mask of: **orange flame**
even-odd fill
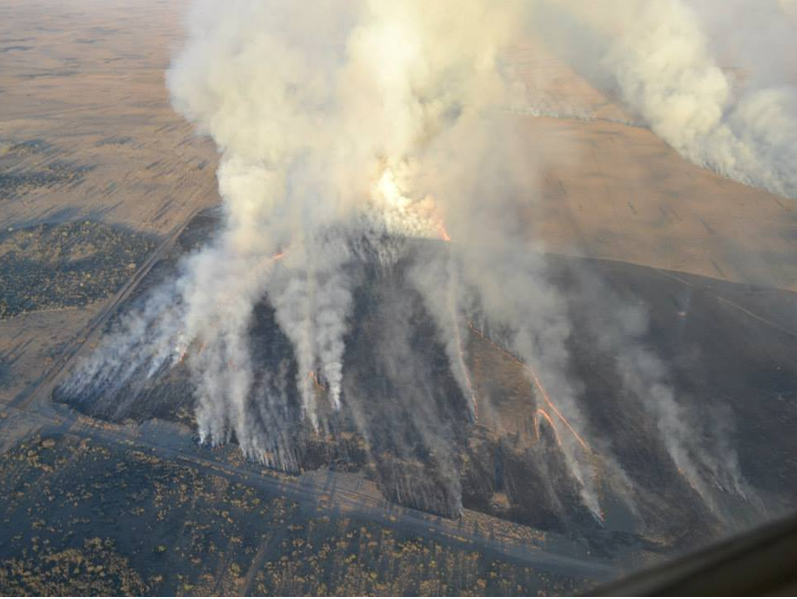
[[[178,359],[175,364],[178,365],[184,362],[188,354],[190,347],[187,347],[182,350]],[[205,350],[206,344],[203,340],[198,346],[196,352],[197,357]]]
[[[327,391],[327,387],[320,382],[318,377],[315,371],[310,371],[307,378],[311,379],[314,385],[318,390],[323,391]]]
[[[584,450],[592,453],[592,449],[576,431],[566,418],[554,404],[542,384],[539,378],[532,368],[520,360],[509,351],[495,343],[490,339],[471,322],[467,323],[471,330],[484,341],[500,351],[522,367],[529,373],[530,377],[541,397],[562,423],[569,429],[571,433]]]
[[[543,408],[539,408],[534,416],[534,427],[537,441],[539,441],[541,437],[540,428],[540,422],[538,415],[542,417],[549,425],[554,434],[558,446],[561,446],[561,441],[558,430],[554,422],[549,415]]]
[[[581,438],[564,416],[553,403],[541,383],[535,372],[529,367],[525,365],[535,385],[540,392],[548,406],[550,407],[562,422],[570,431],[578,442],[582,446],[584,450],[591,452],[592,451],[588,444]]]
[[[448,234],[443,222],[439,221],[437,224],[437,229],[441,239],[446,242],[452,242],[451,238]]]

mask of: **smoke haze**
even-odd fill
[[[795,24],[785,17],[790,5],[773,0],[724,2],[717,0],[618,0],[598,5],[582,0],[536,0],[537,26],[555,49],[600,88],[619,98],[631,112],[639,116],[653,131],[688,160],[740,182],[792,198],[797,197],[797,179],[793,166],[797,160],[797,143],[791,133],[797,125],[797,93],[793,55]],[[725,60],[739,69],[731,71],[722,69]]]
[[[184,260],[178,280],[160,287],[137,312],[128,314],[95,357],[83,364],[70,381],[73,388],[118,386],[137,377],[152,377],[186,359],[192,374],[201,440],[217,445],[235,438],[247,456],[284,469],[297,467],[289,433],[291,386],[299,392],[301,419],[318,432],[334,430],[334,414],[347,405],[366,440],[374,434],[368,403],[345,389],[346,341],[355,327],[353,308],[365,261],[387,269],[403,260],[410,261],[408,282],[436,323],[437,335],[464,399],[461,412],[473,423],[490,398],[476,396],[468,365],[469,321],[522,362],[536,393],[528,399],[556,419],[561,457],[585,507],[598,519],[602,513],[592,429],[581,402],[582,384],[571,375],[567,342],[573,330],[562,293],[552,281],[541,247],[520,215],[523,202],[535,201],[544,150],[531,156],[506,113],[534,102],[501,53],[514,42],[536,34],[599,87],[619,97],[627,109],[686,158],[741,182],[795,198],[797,95],[784,81],[791,65],[785,58],[765,70],[751,57],[744,80],[734,81],[720,66],[720,56],[733,56],[732,44],[712,44],[707,33],[727,11],[750,12],[753,3],[619,0],[597,3],[575,0],[422,2],[416,1],[295,2],[197,1],[187,21],[188,39],[169,70],[168,85],[176,110],[214,140],[222,157],[218,177],[225,227],[212,243]],[[690,422],[669,384],[663,362],[637,343],[646,319],[586,282],[595,306],[614,306],[592,324],[601,348],[613,355],[622,382],[654,420],[673,463],[708,504],[716,487],[745,493],[732,452],[720,442],[695,445]],[[433,453],[453,496],[460,493],[456,459],[446,429],[452,416],[438,411],[407,338],[410,308],[396,299],[392,345],[381,345],[379,359],[393,379],[407,382],[403,415]],[[291,344],[297,367],[262,373],[254,361],[248,335],[264,297],[274,309],[276,322]],[[407,239],[438,239],[444,250],[420,258],[408,250]],[[790,4],[768,3],[774,21]],[[613,464],[610,442],[600,444],[606,464]],[[787,25],[777,25],[774,35],[794,33]],[[394,450],[403,452],[397,431]]]

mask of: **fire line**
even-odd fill
[[[542,384],[539,378],[532,368],[520,360],[506,349],[496,344],[490,339],[469,320],[468,325],[471,330],[484,341],[488,343],[521,366],[528,372],[533,383],[545,402],[555,414],[558,418],[570,431],[574,437],[584,450],[592,454],[592,449],[575,430],[564,416],[554,404]]]

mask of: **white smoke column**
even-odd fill
[[[366,237],[382,260],[395,260],[395,246],[382,247],[381,235],[435,236],[435,202],[412,184],[425,148],[457,123],[462,112],[496,108],[506,97],[506,80],[496,71],[496,51],[510,41],[522,21],[522,4],[514,1],[497,7],[480,0],[431,6],[419,1],[397,3],[380,0],[348,3],[320,2],[308,8],[284,1],[254,3],[237,0],[228,3],[198,2],[189,21],[189,40],[169,71],[169,85],[176,108],[216,141],[223,155],[218,179],[227,214],[225,239],[194,259],[190,279],[198,282],[185,287],[189,340],[200,339],[207,354],[201,373],[206,382],[200,389],[203,428],[212,440],[228,439],[231,410],[237,437],[246,417],[241,405],[252,379],[245,344],[234,344],[232,338],[244,332],[255,303],[267,292],[281,327],[293,343],[299,367],[297,381],[305,414],[316,427],[320,424],[310,372],[320,372],[329,385],[332,408],[340,407],[344,344],[350,313],[352,283],[346,273],[354,241]],[[273,273],[265,266],[273,255],[286,253]],[[228,289],[216,290],[220,281]]]
[[[463,339],[467,338],[468,331],[466,325],[464,301],[468,293],[459,281],[458,266],[447,250],[441,254],[436,253],[428,257],[424,252],[422,262],[415,264],[410,274],[412,282],[423,298],[427,309],[437,324],[452,372],[467,402],[472,418],[477,418],[478,407],[472,381],[468,371],[466,351]]]
[[[299,382],[305,414],[315,427],[318,422],[311,392],[305,378],[320,359],[322,371],[333,385],[333,401],[338,405],[342,350],[349,296],[338,276],[326,272],[341,265],[309,247],[319,232],[337,221],[340,198],[325,164],[312,153],[311,144],[325,145],[330,132],[318,126],[327,116],[335,89],[324,74],[340,63],[345,39],[334,27],[335,17],[345,20],[347,11],[321,4],[316,23],[298,7],[287,2],[253,3],[239,1],[221,5],[210,2],[197,2],[189,22],[189,42],[170,70],[169,84],[176,107],[216,141],[223,153],[218,182],[226,211],[226,231],[221,242],[202,251],[192,262],[184,295],[188,311],[188,338],[199,340],[204,349],[197,370],[201,380],[197,413],[202,436],[215,443],[227,441],[232,430],[248,454],[251,418],[246,409],[252,393],[252,372],[247,341],[252,310],[267,291],[272,292],[278,320],[293,342],[300,367]],[[306,260],[287,278],[276,258],[288,251],[288,260]],[[315,43],[325,46],[320,53]]]
[[[565,345],[570,330],[565,304],[547,277],[542,259],[529,251],[530,247],[515,212],[519,209],[519,190],[538,189],[534,165],[529,165],[520,145],[506,143],[517,138],[509,125],[494,118],[497,110],[511,104],[516,92],[515,83],[500,74],[495,56],[498,48],[517,38],[526,16],[520,5],[472,3],[466,8],[431,8],[406,3],[390,5],[383,10],[403,13],[408,5],[419,12],[414,18],[432,33],[421,55],[428,61],[480,50],[482,55],[472,61],[477,67],[462,86],[462,76],[451,68],[442,82],[453,99],[449,108],[441,105],[440,115],[450,115],[427,144],[416,150],[417,162],[411,162],[404,188],[410,197],[430,193],[436,200],[453,239],[451,249],[462,271],[462,285],[455,283],[461,290],[472,286],[483,310],[495,329],[506,331],[510,345],[534,371],[545,373],[546,386],[575,431],[583,433],[585,426],[576,403],[576,391],[571,385],[567,370],[569,358]],[[431,283],[419,284],[444,336],[451,365],[467,398],[471,395],[460,360],[461,343],[456,339],[459,323],[458,306]],[[578,485],[584,504],[597,516],[601,513],[596,484],[596,473],[589,456],[574,435],[562,435],[565,461]],[[436,284],[443,287],[453,278],[450,273]],[[451,14],[458,20],[452,27]],[[394,13],[389,22],[398,21]]]
[[[764,188],[787,197],[797,197],[797,176],[793,167],[797,162],[797,140],[793,133],[797,128],[797,93],[793,86],[746,90],[736,98],[728,79],[709,53],[708,44],[695,13],[684,4],[674,0],[655,1],[646,3],[629,29],[607,56],[605,62],[615,75],[624,99],[648,121],[655,132],[687,158],[743,183]]]
[[[794,77],[797,59],[791,50],[797,27],[785,15],[791,3],[780,5],[771,0],[609,0],[600,4],[583,0],[535,0],[541,15],[541,25],[574,65],[601,87],[616,87],[623,102],[649,124],[650,128],[685,158],[742,183],[793,198],[797,197],[797,138],[792,134],[797,128],[797,90]],[[718,48],[731,59],[738,58],[747,71],[736,82],[719,66]],[[712,43],[704,31],[714,23],[726,23],[714,33],[722,39]],[[756,14],[772,15],[758,19],[746,17]]]
[[[326,240],[307,240],[302,246],[292,245],[290,250],[280,262],[276,275],[272,278],[267,290],[281,328],[293,342],[299,367],[297,381],[305,413],[316,428],[319,424],[313,384],[310,376],[319,368],[328,384],[333,409],[339,409],[343,368],[344,338],[351,305],[350,282],[344,268],[350,257],[350,251],[343,239],[334,237]]]
[[[180,282],[186,314],[183,320],[185,337],[200,348],[191,358],[190,362],[197,388],[197,420],[201,439],[217,443],[227,442],[234,432],[245,454],[251,454],[254,450],[250,440],[248,406],[251,392],[252,374],[248,344],[248,333],[254,305],[262,295],[264,283],[274,266],[274,260],[267,254],[242,255],[230,247],[231,241],[226,235],[209,248],[191,257],[186,264],[187,273]]]
[[[740,473],[736,450],[728,440],[728,432],[721,430],[722,417],[704,409],[702,421],[697,417],[696,410],[680,401],[670,384],[668,368],[641,340],[648,329],[648,315],[642,307],[630,304],[590,272],[579,270],[576,277],[578,282],[577,293],[598,348],[602,353],[614,357],[616,368],[624,389],[632,394],[656,423],[661,442],[681,475],[712,509],[718,510],[713,490],[718,488],[752,500],[754,495]]]
[[[467,397],[473,398],[462,353],[460,291],[472,285],[490,321],[509,334],[510,345],[534,368],[545,373],[546,382],[573,426],[583,429],[566,373],[568,357],[563,344],[570,330],[562,303],[547,281],[540,260],[531,257],[502,212],[513,208],[518,181],[503,152],[493,153],[500,140],[484,133],[489,116],[511,103],[518,87],[500,69],[497,51],[518,37],[524,24],[524,3],[512,1],[498,5],[480,0],[435,3],[377,0],[349,3],[342,18],[339,4],[322,2],[309,8],[288,2],[253,3],[234,0],[223,5],[200,1],[190,24],[188,44],[174,64],[168,80],[176,108],[214,138],[222,153],[220,187],[228,215],[225,242],[195,260],[199,282],[186,294],[191,336],[217,345],[202,365],[201,409],[203,433],[216,443],[229,437],[231,427],[239,438],[247,439],[245,400],[252,379],[244,345],[233,340],[243,333],[260,289],[267,293],[276,310],[278,323],[293,343],[299,367],[297,382],[305,414],[316,427],[323,425],[308,374],[318,368],[330,385],[332,407],[339,405],[343,347],[352,296],[347,271],[352,239],[364,237],[379,246],[379,232],[437,236],[438,211],[454,221],[468,243],[443,274],[443,295],[425,294],[439,325],[452,369]],[[567,436],[563,444],[566,461],[587,505],[596,515],[600,512],[591,468],[577,443]],[[264,263],[271,254],[288,252],[271,275],[249,262]],[[221,280],[233,296],[218,314],[215,280]],[[458,284],[455,263],[464,264],[465,285]],[[230,264],[229,277],[215,266]],[[390,256],[392,250],[376,249],[379,256]],[[485,171],[481,163],[485,156],[492,166]],[[253,282],[236,282],[238,275]]]

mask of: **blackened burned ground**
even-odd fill
[[[787,432],[797,426],[797,369],[793,357],[797,348],[797,296],[792,292],[731,283],[680,273],[673,273],[620,263],[587,261],[578,270],[599,273],[606,289],[624,302],[644,305],[649,317],[649,329],[642,339],[644,347],[651,349],[668,365],[669,380],[681,402],[694,411],[693,418],[706,418],[709,427],[729,427],[725,434],[738,452],[742,474],[753,488],[781,509],[792,509],[797,495],[797,438]],[[638,476],[660,477],[665,465],[656,460],[650,444],[639,443],[652,431],[642,420],[618,410],[629,405],[608,401],[620,388],[610,375],[613,356],[590,352],[591,339],[585,319],[602,318],[597,302],[590,302],[590,293],[582,291],[571,296],[576,324],[572,348],[577,375],[587,382],[584,403],[590,410],[590,421],[612,441],[615,452],[633,464],[632,454],[641,457]]]
[[[295,416],[295,467],[305,470],[329,468],[359,472],[375,481],[387,499],[436,513],[451,514],[458,510],[456,480],[460,480],[464,507],[540,528],[587,539],[594,551],[609,555],[620,545],[672,548],[698,544],[761,517],[760,509],[779,512],[795,502],[797,440],[790,434],[796,423],[797,370],[791,359],[797,349],[797,299],[794,294],[619,263],[550,256],[549,271],[566,296],[574,330],[569,340],[574,378],[583,382],[582,404],[589,415],[588,439],[596,449],[606,445],[632,482],[635,515],[625,508],[606,477],[600,478],[601,491],[607,510],[605,523],[599,523],[582,508],[549,429],[543,426],[540,439],[530,441],[528,424],[534,413],[534,392],[518,364],[473,331],[465,342],[478,399],[516,427],[472,422],[468,416],[467,403],[454,380],[432,322],[421,301],[406,282],[405,262],[385,270],[363,263],[352,321],[357,323],[346,340],[343,411],[331,417],[331,435],[317,435],[299,422],[298,398],[294,390],[288,398]],[[649,315],[649,328],[637,341],[667,363],[667,380],[699,429],[730,428],[722,433],[738,451],[742,473],[759,497],[749,501],[718,497],[727,515],[724,522],[712,514],[668,458],[655,423],[641,408],[639,399],[622,392],[615,355],[600,350],[595,338],[596,322],[609,318],[599,306],[642,305]],[[194,425],[192,389],[186,366],[180,364],[165,375],[114,394],[68,395],[57,389],[53,397],[92,416],[116,422],[160,418]],[[258,306],[251,332],[254,360],[265,368],[287,368],[289,381],[298,375],[290,344],[276,324],[272,308],[265,303]],[[141,302],[149,289],[177,274],[179,256],[203,243],[218,224],[217,218],[207,214],[197,217],[183,233],[170,256],[154,267],[129,302]],[[445,245],[425,241],[413,249],[417,252],[445,252]],[[358,435],[355,418],[367,419],[370,439]]]

